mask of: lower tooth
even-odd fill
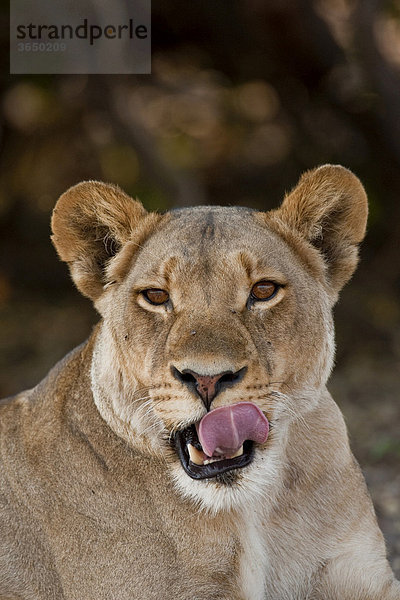
[[[219,458],[212,458],[204,460],[204,465],[210,464],[216,462],[223,460],[223,457]]]
[[[204,453],[200,451],[191,444],[187,444],[187,448],[191,462],[197,465],[201,466],[213,463],[222,460],[225,458],[223,455],[219,457],[213,457],[205,459]],[[232,459],[243,455],[243,444],[236,452],[236,453],[231,456],[226,456],[226,458]]]
[[[187,446],[188,451],[191,462],[197,465],[201,465],[201,467],[204,463],[203,453],[201,452],[191,444],[189,443]]]
[[[237,450],[238,451],[229,458],[235,458],[240,456],[243,455],[243,445]]]

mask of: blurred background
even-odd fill
[[[164,2],[152,0],[152,75],[128,76],[10,76],[8,61],[8,15],[2,3],[0,49],[2,95],[0,108],[0,396],[6,396],[36,384],[59,358],[87,337],[98,315],[73,287],[65,265],[59,262],[50,241],[49,219],[56,199],[66,188],[84,179],[99,179],[117,183],[129,193],[140,198],[148,209],[164,210],[170,207],[200,204],[244,205],[262,209],[276,207],[304,170],[327,162],[339,163],[353,170],[364,182],[370,201],[369,227],[358,270],[336,307],[337,361],[329,386],[345,415],[354,451],[366,476],[388,544],[392,565],[400,576],[400,301],[400,1],[375,0],[246,0],[209,0]]]

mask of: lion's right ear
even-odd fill
[[[66,191],[59,199],[54,209],[51,223],[53,235],[52,240],[61,259],[69,264],[71,275],[78,289],[85,295],[95,300],[101,295],[105,282],[105,269],[109,260],[131,239],[133,233],[149,215],[140,202],[132,199],[117,186],[94,181],[88,181],[77,184]]]

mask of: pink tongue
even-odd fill
[[[200,422],[198,428],[198,436],[203,449],[207,456],[212,457],[217,448],[218,453],[228,456],[233,455],[242,445],[245,440],[250,440],[260,443],[264,443],[268,437],[269,427],[268,420],[257,406],[250,402],[241,402],[234,405],[218,408],[213,410],[205,415]]]

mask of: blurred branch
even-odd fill
[[[390,223],[390,235],[386,239],[381,250],[376,256],[371,268],[381,272],[382,264],[390,264],[391,268],[386,275],[385,282],[389,289],[397,283],[400,275],[400,262],[392,258],[398,256],[398,241],[400,237],[400,204],[397,199],[400,192],[400,179],[399,175],[400,157],[400,75],[385,58],[380,51],[377,45],[375,26],[383,7],[382,0],[361,0],[355,13],[353,26],[359,51],[359,58],[366,74],[370,79],[377,95],[380,99],[380,104],[375,113],[380,134],[383,138],[391,153],[394,163],[385,165],[385,176],[382,182],[391,181],[385,194],[392,197],[392,202],[388,202],[386,197],[386,217]]]
[[[355,11],[353,28],[358,41],[359,57],[367,74],[371,79],[377,93],[381,99],[381,105],[378,115],[383,126],[385,135],[394,153],[396,160],[400,164],[400,78],[399,74],[384,57],[377,47],[376,37],[374,29],[375,24],[382,10],[382,0],[363,0],[359,2],[358,11]]]
[[[158,185],[170,198],[173,206],[185,206],[206,204],[206,196],[203,187],[193,172],[184,172],[166,161],[158,150],[156,141],[148,130],[144,127],[140,121],[129,115],[129,118],[124,117],[125,111],[121,110],[119,104],[124,93],[123,84],[117,86],[114,78],[110,79],[98,77],[90,85],[90,95],[95,105],[107,111],[107,115],[118,138],[126,142],[136,150],[140,162],[151,180],[155,181]]]

